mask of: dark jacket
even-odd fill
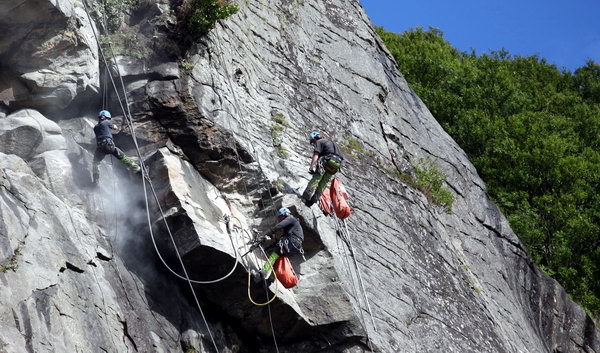
[[[275,233],[279,230],[283,229],[283,237],[290,237],[300,241],[300,245],[303,242],[304,236],[302,228],[297,218],[292,216],[288,216],[271,229],[271,233]]]
[[[343,156],[341,151],[339,147],[335,143],[330,140],[326,139],[320,139],[315,142],[314,152],[318,153],[319,157],[322,157],[332,155],[338,156],[343,161]]]
[[[107,139],[112,139],[112,135],[111,130],[114,126],[111,122],[106,120],[101,120],[94,128],[94,134],[95,132],[97,142],[100,142]]]

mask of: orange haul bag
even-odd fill
[[[333,215],[334,212],[331,197],[331,191],[327,190],[321,194],[320,201],[320,207],[325,216]]]
[[[351,214],[352,210],[347,201],[349,197],[339,178],[334,178],[331,183],[330,191],[331,195],[330,195],[335,212],[337,217],[341,219],[347,218]]]
[[[276,261],[274,265],[274,270],[276,277],[282,285],[286,288],[291,288],[295,286],[298,282],[298,277],[293,268],[290,261],[287,256],[280,256]]]

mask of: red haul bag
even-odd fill
[[[339,178],[334,178],[331,183],[330,191],[331,195],[330,195],[335,212],[337,217],[341,219],[347,218],[351,214],[352,210],[347,201],[349,197]]]
[[[289,259],[285,256],[280,256],[276,261],[274,265],[274,271],[277,278],[282,285],[286,288],[291,288],[295,286],[298,282],[298,277],[293,268]]]
[[[333,214],[334,212],[331,198],[330,194],[331,194],[329,190],[327,190],[321,194],[320,201],[320,207],[325,216],[328,216]]]

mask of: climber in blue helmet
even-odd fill
[[[109,121],[113,118],[108,110],[101,110],[98,115],[99,122],[94,128],[97,146],[94,155],[92,170],[92,176],[94,184],[97,184],[99,180],[99,167],[101,162],[107,154],[113,155],[126,166],[130,170],[134,172],[139,172],[140,168],[137,164],[124,154],[124,152],[114,145],[111,129],[117,130],[118,126]]]
[[[268,236],[273,237],[276,232],[283,230],[283,234],[277,243],[273,244],[277,246],[277,253],[280,255],[287,255],[303,253],[302,246],[304,238],[303,230],[298,219],[291,215],[291,211],[287,208],[280,208],[277,213],[277,217],[278,223],[266,233]]]
[[[302,228],[298,219],[291,215],[291,211],[287,208],[280,208],[277,213],[277,217],[278,223],[263,236],[263,239],[272,239],[278,231],[282,230],[283,233],[279,240],[266,248],[265,251],[267,253],[271,252],[265,265],[260,272],[252,271],[256,282],[264,277],[270,271],[271,267],[280,256],[284,255],[288,257],[299,254],[304,254],[304,251],[302,247],[304,236]]]
[[[320,132],[314,131],[308,135],[309,141],[314,147],[311,163],[309,169],[309,173],[313,175],[301,197],[304,203],[309,207],[318,201],[321,195],[326,188],[333,175],[338,172],[344,159],[340,149],[335,143],[328,139],[324,138]]]

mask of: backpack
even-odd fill
[[[291,288],[297,285],[299,279],[292,266],[290,261],[287,256],[280,256],[276,261],[274,267],[274,272],[277,278],[282,285],[286,288]]]

